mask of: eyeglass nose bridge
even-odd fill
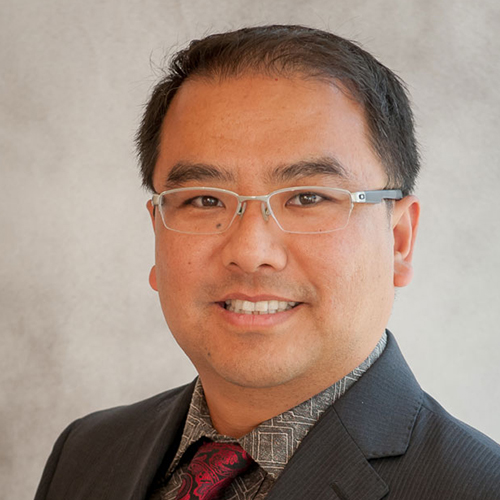
[[[269,219],[270,214],[274,218],[275,218],[269,203],[270,194],[266,195],[256,196],[243,196],[239,195],[237,196],[238,202],[237,215],[242,217],[246,209],[247,201],[261,201],[261,212],[263,217],[266,223]]]

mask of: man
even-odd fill
[[[157,290],[169,328],[200,374],[195,382],[131,406],[99,412],[73,423],[60,437],[49,460],[36,499],[186,499],[191,498],[272,499],[491,499],[500,497],[500,447],[451,416],[419,388],[390,333],[385,331],[396,288],[409,284],[412,275],[411,260],[419,216],[419,201],[411,194],[419,167],[412,114],[400,79],[357,45],[328,33],[297,26],[269,26],[216,35],[195,42],[175,56],[168,74],[156,87],[146,109],[137,140],[144,182],[154,193],[148,205],[156,237],[156,262],[150,274],[150,285]]]

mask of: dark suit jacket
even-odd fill
[[[348,392],[327,411],[306,437],[269,494],[268,500],[377,500],[381,499],[414,500],[500,499],[500,447],[485,436],[449,415],[436,401],[422,391],[404,360],[393,336],[389,334],[387,347],[379,359]],[[194,385],[190,384],[164,393],[133,405],[94,413],[71,424],[58,439],[45,469],[35,500],[144,500],[156,474],[169,464],[176,452]]]

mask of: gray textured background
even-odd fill
[[[425,168],[417,191],[424,205],[412,286],[399,292],[391,325],[422,386],[441,401],[452,413],[500,441],[499,285],[500,271],[499,188],[500,124],[499,9],[497,0],[413,0],[213,1],[136,0],[128,1],[0,0],[0,329],[1,335],[0,498],[30,500],[55,437],[72,420],[93,410],[134,401],[192,379],[194,371],[167,331],[155,293],[148,287],[147,276],[153,261],[153,236],[145,206],[147,194],[141,189],[133,151],[133,137],[142,107],[166,52],[194,37],[247,24],[296,22],[328,29],[359,41],[406,80],[413,95]]]

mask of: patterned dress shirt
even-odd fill
[[[343,378],[317,395],[293,408],[264,422],[244,436],[238,439],[218,434],[212,425],[201,382],[197,379],[179,448],[166,474],[155,485],[149,500],[174,500],[182,482],[182,474],[186,470],[196,448],[196,444],[202,437],[217,442],[237,442],[249,453],[255,462],[245,473],[234,480],[224,493],[223,500],[263,500],[304,438],[325,411],[347,391],[379,357],[385,348],[387,337],[384,333],[377,345],[365,361]]]

